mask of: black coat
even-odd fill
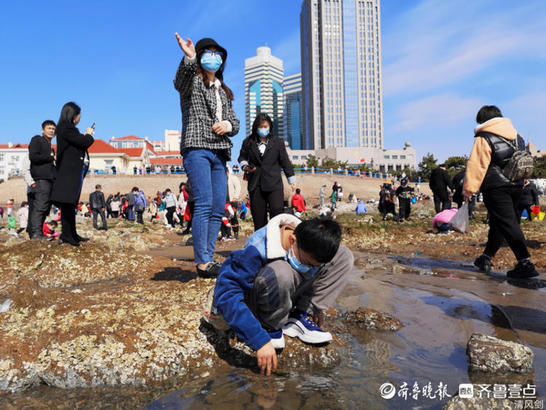
[[[92,210],[94,209],[99,210],[103,208],[106,208],[106,203],[103,192],[98,190],[97,190],[90,194],[89,199],[90,206]]]
[[[453,186],[448,174],[444,169],[438,167],[431,171],[429,186],[435,196],[441,198],[439,199],[446,202],[449,198],[447,188],[453,189]]]
[[[94,138],[88,134],[81,134],[77,128],[71,124],[59,124],[57,127],[57,158],[56,162],[57,176],[52,190],[51,199],[54,203],[64,203],[76,205],[78,203],[81,190],[82,181],[82,171],[87,149],[94,143]]]
[[[286,150],[285,145],[283,140],[274,136],[270,138],[263,156],[260,155],[256,137],[250,136],[243,141],[238,161],[244,165],[245,161],[248,165],[257,167],[255,171],[248,174],[248,191],[251,192],[259,188],[265,192],[275,191],[283,188],[281,169],[282,168],[287,178],[294,177],[294,171]]]
[[[520,195],[519,202],[520,206],[525,206],[525,207],[533,205],[539,205],[538,192],[534,183],[530,181],[530,183],[524,186],[522,190],[521,197]]]
[[[44,135],[37,135],[32,138],[28,148],[29,152],[29,158],[31,165],[30,170],[32,178],[36,181],[39,180],[54,180],[56,172],[54,163],[55,155],[50,141]]]

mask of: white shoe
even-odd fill
[[[331,333],[322,330],[312,319],[307,313],[299,313],[290,317],[287,323],[282,330],[284,334],[290,337],[297,337],[303,342],[311,344],[320,344],[329,342],[333,339]]]

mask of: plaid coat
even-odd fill
[[[213,124],[219,121],[216,117],[217,102],[214,85],[208,88],[197,74],[197,60],[184,57],[179,66],[174,81],[175,88],[180,94],[180,102],[182,114],[182,126],[181,153],[190,148],[200,148],[223,151],[226,160],[230,159],[232,143],[229,137],[236,135],[239,130],[239,121],[235,115],[231,102],[222,88],[218,89],[222,104],[222,120],[228,120],[233,130],[223,135],[217,135],[212,130]]]

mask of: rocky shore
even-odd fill
[[[62,388],[127,385],[147,385],[170,380],[174,377],[207,375],[214,369],[236,366],[257,370],[252,352],[241,343],[211,329],[201,319],[203,305],[214,280],[197,278],[191,260],[191,247],[185,246],[188,236],[180,236],[159,225],[140,226],[117,220],[107,232],[93,232],[88,219],[81,224],[80,232],[92,240],[77,249],[52,242],[25,241],[0,232],[0,257],[4,262],[0,267],[0,380],[0,391],[16,392],[41,384]],[[344,227],[344,242],[356,250],[365,250],[370,256],[365,260],[357,258],[356,268],[380,270],[395,276],[420,270],[384,255],[423,256],[470,261],[485,241],[487,229],[479,223],[473,224],[471,234],[437,235],[430,233],[428,210],[417,208],[412,221],[407,223],[381,222],[376,214],[359,217],[349,214],[337,216]],[[363,328],[395,331],[412,323],[402,323],[392,316],[373,309],[361,308],[347,312],[328,311],[326,326],[334,335],[334,341],[326,347],[310,347],[288,337],[287,346],[279,356],[279,373],[333,368],[348,357],[350,334]],[[528,240],[535,244],[530,250],[539,270],[545,270],[544,224],[534,223],[523,225]],[[246,222],[241,224],[242,237],[238,242],[219,243],[217,253],[220,260],[244,243],[244,236],[251,233],[252,227]],[[503,269],[513,263],[509,249],[504,248],[495,261],[495,268]],[[377,302],[368,307],[383,309]]]

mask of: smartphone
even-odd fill
[[[94,121],[93,124],[91,126],[92,129],[96,129],[95,128],[96,123]]]

